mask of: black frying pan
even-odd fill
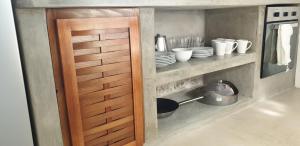
[[[157,113],[158,118],[164,118],[170,116],[174,113],[176,109],[178,109],[180,105],[181,105],[195,101],[204,98],[202,97],[197,97],[199,98],[195,98],[187,100],[180,102],[179,103],[173,100],[164,98],[157,98]]]

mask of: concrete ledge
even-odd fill
[[[256,58],[256,54],[252,52],[252,53],[243,54],[243,55],[234,54],[230,56],[226,56],[222,58],[216,56],[204,59],[192,59],[188,62],[178,63],[176,63],[167,67],[163,68],[157,70],[156,84],[158,85],[165,84],[170,82],[184,79],[209,73],[234,67],[244,65],[250,63],[255,62]]]
[[[61,7],[80,7],[78,6],[85,7],[197,7],[208,8],[225,7],[248,6],[260,5],[279,4],[291,4],[300,3],[300,0],[250,0],[252,1],[244,0],[188,0],[62,0],[14,0],[16,7],[21,8],[25,8],[42,7],[46,8]]]

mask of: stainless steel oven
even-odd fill
[[[262,58],[261,69],[261,78],[263,78],[276,74],[283,72],[287,72],[293,68],[296,62],[296,58],[298,43],[298,27],[299,7],[295,6],[270,6],[266,7],[266,14],[264,30]],[[287,65],[279,65],[276,63],[276,59],[278,34],[278,29],[280,24],[290,24],[293,28],[293,33],[290,40],[290,54],[291,62]]]

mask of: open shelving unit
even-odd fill
[[[193,58],[187,62],[176,62],[176,63],[163,68],[156,68],[156,74],[155,83],[157,87],[198,76],[203,76],[204,85],[213,81],[221,79],[228,80],[234,83],[240,89],[239,99],[237,103],[227,106],[218,106],[206,105],[199,102],[195,102],[185,105],[180,106],[176,112],[168,118],[158,119],[158,136],[160,138],[197,127],[201,127],[204,124],[222,118],[240,110],[244,107],[252,103],[253,99],[252,97],[254,82],[255,65],[257,60],[256,51],[259,44],[257,41],[257,25],[253,25],[254,23],[258,24],[258,19],[256,13],[258,13],[255,8],[238,9],[223,9],[191,11],[180,11],[174,12],[174,10],[159,10],[157,15],[159,18],[157,24],[154,26],[158,27],[159,31],[163,31],[168,35],[176,34],[170,31],[171,29],[178,28],[178,30],[192,32],[197,30],[194,25],[201,27],[198,33],[202,34],[206,41],[219,37],[226,38],[238,38],[251,40],[254,44],[251,50],[244,54],[235,53],[221,57],[215,56],[199,59]],[[190,98],[186,93],[189,91],[179,91],[181,92],[171,94],[160,98],[167,98],[179,101]],[[191,14],[191,19],[183,18],[186,20],[180,23],[168,22],[165,19],[172,21],[175,18],[167,18],[170,17],[175,17],[172,15],[179,15],[179,17],[183,15],[190,16]],[[241,27],[240,25],[244,23],[247,24],[251,19],[255,20],[249,25]],[[185,29],[182,25],[186,25],[189,29]],[[194,88],[186,90],[192,90],[196,88]],[[204,24],[201,20],[205,21]],[[203,33],[203,27],[205,28]]]
[[[200,34],[204,39],[207,47],[211,39],[220,38],[245,39],[252,41],[253,45],[251,49],[245,54],[241,54],[235,53],[221,57],[215,56],[199,59],[193,58],[187,62],[178,62],[163,68],[155,68],[154,49],[153,52],[144,51],[145,61],[149,65],[145,68],[152,74],[146,79],[147,93],[153,93],[150,98],[145,99],[153,103],[147,105],[146,109],[152,109],[145,112],[156,111],[156,98],[168,98],[178,101],[178,102],[189,98],[185,91],[180,88],[178,93],[173,93],[179,90],[172,90],[194,78],[200,79],[198,84],[188,84],[193,86],[198,85],[202,86],[220,79],[230,81],[237,86],[240,92],[238,102],[228,106],[218,106],[206,105],[199,102],[195,102],[180,106],[175,113],[169,117],[161,119],[157,119],[156,115],[149,115],[146,119],[147,124],[146,128],[150,127],[158,138],[157,140],[195,128],[199,128],[208,123],[229,115],[241,110],[248,105],[255,101],[253,97],[255,72],[258,60],[257,51],[261,43],[258,36],[260,33],[259,29],[258,7],[249,7],[245,8],[211,9],[181,9],[155,8],[154,15],[151,19],[154,19],[154,24],[151,24],[154,28],[153,36],[149,36],[149,29],[144,33],[147,39],[154,37],[158,33],[172,37],[190,34],[195,35]],[[162,97],[156,93],[171,93]],[[191,87],[187,90],[195,89],[197,87]],[[149,63],[149,57],[153,62]],[[167,92],[160,92],[164,90]]]

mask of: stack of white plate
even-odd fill
[[[157,68],[161,68],[167,66],[176,62],[175,55],[174,53],[170,52],[156,52],[155,55],[156,66]]]
[[[211,56],[213,56],[213,48],[211,47],[196,47],[192,48],[193,50],[193,52],[192,57],[195,58],[205,58]]]

